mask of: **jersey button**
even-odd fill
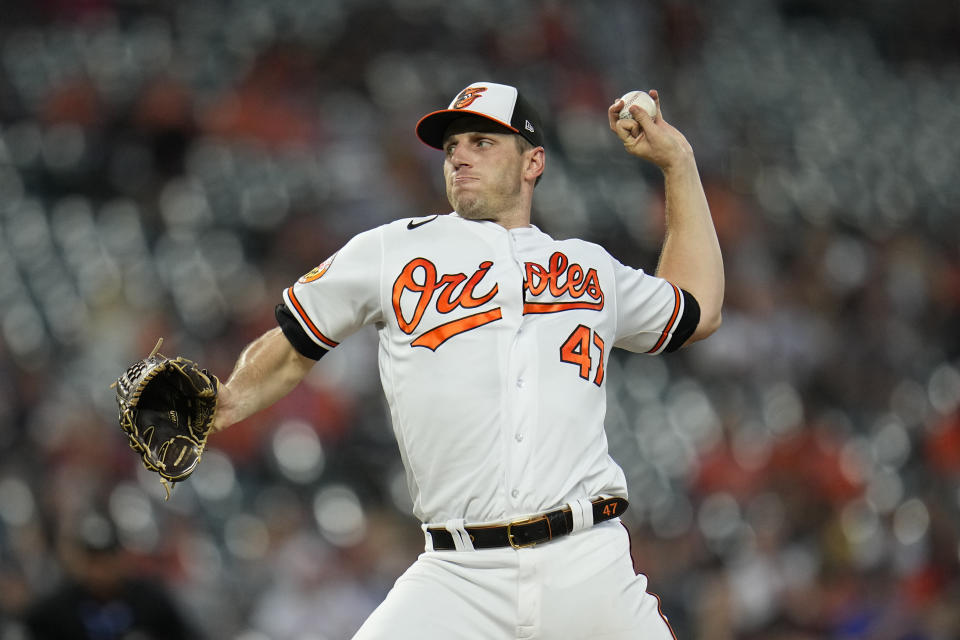
[[[518,443],[523,441],[524,439],[524,435],[521,433],[516,433],[515,435],[515,439]]]
[[[519,495],[519,491],[518,489],[514,489],[511,491],[511,495],[513,498],[517,498]]]
[[[517,379],[516,384],[517,388],[523,388],[525,384],[525,382],[523,378],[522,377]]]

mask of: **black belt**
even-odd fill
[[[500,525],[467,526],[465,528],[475,549],[495,548],[508,546],[518,549],[549,541],[555,538],[567,535],[573,530],[573,516],[570,506],[522,520]],[[595,524],[620,516],[626,509],[629,503],[623,498],[598,498],[592,502],[593,520]],[[426,530],[431,534],[434,550],[456,550],[452,534],[444,528],[430,528]]]

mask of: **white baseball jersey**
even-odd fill
[[[392,222],[353,237],[339,252],[283,292],[285,304],[296,320],[283,329],[302,353],[318,357],[367,323],[377,326],[379,337],[379,369],[417,518],[432,524],[460,518],[471,524],[503,521],[551,509],[577,499],[602,495],[627,496],[624,473],[609,455],[604,429],[606,368],[612,346],[652,355],[677,348],[694,330],[700,312],[690,296],[664,280],[622,265],[598,245],[579,240],[556,241],[533,226],[508,230],[493,222],[465,220],[454,213]]]

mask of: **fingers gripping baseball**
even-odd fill
[[[656,119],[662,119],[659,109],[658,93],[653,89],[649,94],[639,91],[631,91],[615,101],[608,110],[608,118],[611,129],[618,135],[625,145],[634,142],[644,134],[645,128],[649,128]],[[652,106],[653,113],[649,112]],[[638,99],[641,95],[643,100]],[[652,102],[647,98],[652,98]]]
[[[620,112],[625,107],[623,99],[618,99],[608,110],[608,119],[611,128],[621,141],[626,151],[632,155],[652,162],[663,170],[667,169],[684,156],[692,154],[692,149],[683,134],[663,119],[659,94],[655,89],[648,92],[656,106],[656,114],[652,116],[638,104],[632,104],[629,108],[631,118],[620,118]]]

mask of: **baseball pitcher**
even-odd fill
[[[425,115],[415,127],[419,139],[440,151],[451,213],[398,220],[360,234],[284,291],[276,312],[278,325],[245,348],[226,382],[219,385],[212,431],[218,431],[274,403],[300,382],[318,359],[364,325],[374,324],[379,334],[379,368],[416,515],[422,523],[426,548],[354,637],[358,639],[669,639],[674,636],[643,575],[634,574],[627,530],[618,519],[628,507],[625,474],[609,455],[604,429],[608,361],[613,347],[651,356],[672,351],[712,334],[720,324],[724,279],[720,249],[691,148],[684,136],[663,119],[655,90],[656,115],[618,100],[608,109],[609,125],[628,153],[653,163],[663,171],[666,200],[666,234],[655,276],[621,264],[599,245],[579,240],[556,241],[530,223],[533,193],[546,164],[541,120],[516,87],[477,81],[460,92],[446,108]]]

